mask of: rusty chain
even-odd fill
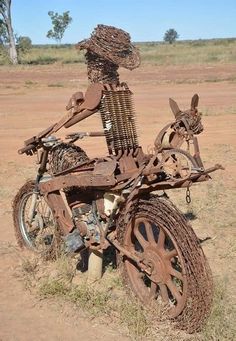
[[[190,189],[191,188],[187,187],[186,192],[186,200],[187,204],[190,204],[191,202],[191,194]]]

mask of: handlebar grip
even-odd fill
[[[18,153],[21,154],[26,153],[36,148],[37,147],[33,144],[30,144],[25,147],[18,150]]]

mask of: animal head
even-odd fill
[[[178,105],[174,100],[170,98],[169,101],[170,107],[175,117],[176,121],[177,124],[181,126],[185,126],[186,130],[190,130],[195,134],[200,134],[203,130],[203,126],[201,122],[201,113],[199,113],[197,108],[198,106],[199,100],[199,96],[196,94],[194,94],[191,100],[190,109],[184,111],[180,110],[179,106]],[[186,124],[187,122],[187,126],[186,128]]]

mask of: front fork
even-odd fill
[[[38,163],[40,164],[37,175],[35,183],[35,188],[32,195],[32,198],[28,215],[28,220],[31,225],[33,221],[34,220],[36,211],[36,207],[39,195],[40,195],[38,186],[39,184],[39,182],[46,170],[46,165],[47,163],[49,150],[48,149],[44,149],[41,155],[40,155]],[[50,211],[50,209],[48,208],[47,212],[45,212],[48,217],[49,217]]]
[[[41,222],[40,226],[43,228],[45,221],[49,221],[51,213],[51,210],[49,206],[47,204],[44,211],[43,212],[39,212],[37,211],[37,207],[40,195],[39,191],[36,189],[35,189],[31,197],[31,201],[28,216],[28,221],[30,225],[32,224],[37,214],[38,216],[38,220],[39,218]],[[39,215],[42,214],[43,216]],[[43,206],[42,209],[44,209]]]
[[[63,199],[59,191],[55,191],[47,194],[43,197],[48,205],[48,206],[45,212],[43,212],[44,218],[49,218],[51,211],[55,218],[63,234],[69,233],[73,228],[74,224]],[[46,167],[48,159],[49,149],[45,147],[42,153],[39,158],[39,162],[40,166],[39,165],[34,191],[32,195],[32,199],[28,216],[29,223],[32,223],[35,217],[39,196],[41,195],[39,187],[40,181],[43,181],[43,175],[46,173],[47,169]]]
[[[39,192],[35,190],[32,195],[32,198],[29,211],[28,218],[29,224],[32,224],[33,220],[35,216],[36,208]]]
[[[64,235],[68,234],[74,227],[74,223],[72,219],[71,215],[65,202],[65,198],[63,198],[59,190],[56,191],[48,193],[44,196],[44,198],[51,210],[53,215],[57,222],[61,231]],[[49,149],[45,148],[42,153],[39,160],[40,166],[38,170],[38,174],[36,180],[36,189],[39,193],[39,186],[40,181],[42,178],[43,174],[47,171],[46,166],[47,165]]]

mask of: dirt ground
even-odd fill
[[[34,176],[34,157],[20,156],[16,151],[23,146],[23,141],[36,134],[61,118],[71,94],[76,91],[85,90],[87,82],[85,67],[78,65],[53,65],[37,67],[0,67],[0,196],[1,200],[0,213],[1,217],[0,236],[0,341],[21,340],[94,340],[126,339],[117,328],[87,321],[85,317],[75,317],[64,306],[48,302],[40,302],[24,288],[22,284],[16,277],[16,269],[19,263],[20,253],[15,251],[16,242],[14,236],[11,215],[11,202],[17,190],[27,178]],[[172,114],[168,106],[168,97],[174,97],[182,109],[188,109],[192,95],[197,92],[200,97],[199,109],[203,112],[204,133],[199,137],[203,159],[207,166],[222,163],[227,168],[212,175],[216,185],[213,190],[203,183],[197,193],[200,202],[202,194],[206,202],[208,194],[211,204],[194,226],[199,237],[212,236],[212,241],[206,243],[205,249],[215,278],[225,279],[234,300],[236,296],[235,281],[236,252],[235,245],[236,236],[235,225],[235,198],[236,184],[235,180],[236,128],[236,65],[221,65],[161,67],[146,65],[132,72],[121,70],[121,81],[126,80],[134,93],[141,144],[145,151],[151,148],[157,133],[164,125],[172,120]],[[89,156],[105,155],[106,151],[104,140],[100,138],[92,138],[81,141],[80,146],[86,150]],[[62,136],[70,132],[99,130],[101,123],[97,114],[67,130],[61,130],[57,135]]]

